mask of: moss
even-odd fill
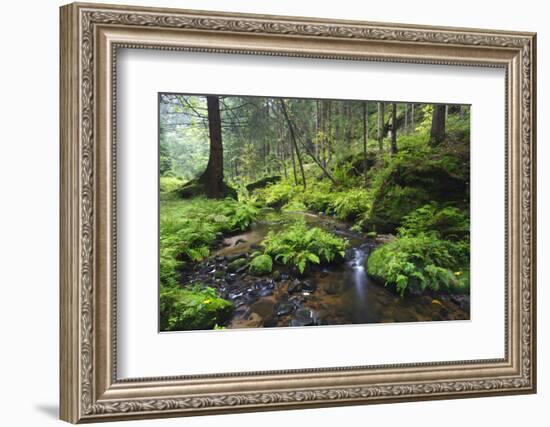
[[[239,258],[229,263],[227,267],[227,271],[231,273],[235,272],[246,265],[248,262],[246,258]]]
[[[282,177],[280,175],[276,175],[274,176],[270,176],[262,178],[258,180],[247,185],[246,186],[247,191],[251,192],[257,189],[263,188],[269,185],[269,184],[273,184],[280,181]]]
[[[376,174],[373,190],[374,194],[371,208],[362,223],[364,228],[383,233],[394,232],[405,216],[414,210],[432,201],[443,203],[452,202],[458,205],[467,206],[469,202],[469,190],[468,186],[469,176],[468,162],[460,156],[435,150],[423,149],[413,154],[409,151],[400,152],[395,158],[389,159],[387,166]]]
[[[189,330],[201,330],[212,329],[225,323],[230,320],[234,307],[232,303],[223,299],[218,296],[213,288],[203,288],[196,286],[189,288],[167,287],[162,286],[160,293],[160,327],[162,331]]]
[[[181,187],[183,183],[182,179],[177,177],[171,176],[161,176],[160,179],[159,184],[159,188],[161,193],[168,193],[173,191]]]
[[[273,265],[272,258],[268,254],[264,254],[258,256],[254,258],[250,264],[250,272],[255,275],[259,276],[264,275],[271,273]]]
[[[190,198],[199,196],[203,196],[207,194],[207,192],[204,184],[197,179],[188,182],[176,190],[175,190],[180,198]],[[236,200],[238,197],[237,191],[233,188],[224,182],[222,185],[222,197],[228,197]]]

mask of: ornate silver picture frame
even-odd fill
[[[530,393],[536,392],[536,173],[535,168],[536,146],[536,36],[532,33],[344,21],[76,3],[61,7],[60,122],[61,147],[60,292],[60,349],[61,419],[72,423],[314,407]],[[116,294],[116,149],[116,61],[119,48],[166,50],[347,60],[503,68],[507,83],[502,94],[506,104],[505,131],[505,234],[505,325],[504,357],[499,359],[320,368],[148,378],[119,379],[117,375]]]

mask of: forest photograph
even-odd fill
[[[159,331],[176,331],[469,320],[470,316],[470,106],[373,100],[310,99],[202,94],[158,93],[159,147]]]

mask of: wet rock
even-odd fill
[[[292,293],[299,292],[302,290],[302,282],[299,281],[301,280],[295,279],[288,285],[288,293]]]
[[[315,324],[315,318],[314,314],[310,309],[306,308],[299,308],[294,314],[290,322],[290,326],[310,326]]]
[[[260,315],[255,312],[252,312],[248,317],[244,323],[243,321],[243,327],[259,327],[263,326],[263,319]]]
[[[330,274],[330,270],[329,270],[325,268],[321,271],[320,276],[321,277],[323,278],[326,277]]]
[[[305,280],[301,282],[302,290],[305,291],[310,292],[314,292],[317,288],[316,283],[311,280]]]
[[[264,288],[259,290],[259,296],[264,297],[273,295],[273,290],[268,288]]]
[[[238,269],[234,272],[238,274],[241,273],[245,272],[248,268],[248,265],[245,261],[245,264],[243,266],[238,268]],[[247,275],[243,275],[243,277],[245,276]]]
[[[235,309],[233,313],[233,317],[236,318],[246,316],[248,316],[249,311],[244,307],[240,306],[242,307]]]
[[[245,253],[242,253],[238,254],[226,255],[226,260],[230,263],[239,259],[242,259],[247,257],[247,254]]]
[[[290,314],[294,311],[295,307],[295,305],[288,301],[282,301],[275,305],[275,311],[278,317],[279,316],[284,316]]]
[[[394,316],[394,320],[397,322],[410,322],[414,320],[413,316],[410,314],[401,310],[396,310]]]
[[[231,292],[233,293],[229,293],[228,298],[233,301],[237,299],[242,297],[243,296],[243,292],[239,292],[235,293]]]
[[[246,267],[248,261],[244,258],[238,258],[228,264],[227,271],[231,273],[237,273],[243,270],[243,267]]]
[[[246,243],[246,239],[243,238],[239,238],[235,241],[234,246],[240,245],[238,244],[242,243]]]
[[[264,318],[267,318],[273,315],[275,302],[271,301],[271,300],[264,299],[256,302],[252,305],[251,305],[250,310],[251,312],[255,312],[257,313]]]
[[[470,296],[466,295],[456,294],[457,295],[454,294],[449,298],[463,310],[465,311],[469,311],[470,309]]]
[[[302,295],[296,295],[292,297],[287,300],[292,303],[296,308],[300,308],[303,304],[304,303],[304,299]]]
[[[262,249],[261,245],[260,245],[256,243],[250,245],[250,249],[255,250],[260,250]]]
[[[280,280],[285,281],[289,279],[290,278],[288,274],[284,273],[283,272],[280,276]]]
[[[281,275],[280,271],[276,270],[272,273],[273,280],[278,281],[281,279]]]
[[[220,255],[219,255],[215,257],[215,260],[220,263],[223,263],[225,259],[225,257]]]
[[[224,277],[225,276],[225,272],[222,270],[215,270],[214,273],[214,277],[218,279],[220,279]]]
[[[411,286],[407,288],[407,291],[410,296],[421,296],[423,291],[419,288],[418,288]]]
[[[278,323],[278,318],[272,315],[271,315],[264,320],[264,322],[263,326],[266,327],[276,327]]]
[[[236,279],[236,274],[232,273],[227,275],[226,275],[225,279],[227,283],[234,283]]]
[[[439,313],[443,318],[447,318],[449,314],[448,308],[447,310],[445,307],[441,307],[439,311]]]

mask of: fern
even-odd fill
[[[304,273],[307,267],[312,264],[330,263],[338,259],[343,259],[348,242],[344,239],[334,235],[317,227],[308,228],[303,220],[291,225],[281,232],[270,231],[262,243],[265,248],[265,253],[271,255],[275,261],[285,264],[293,265],[300,273]]]
[[[382,279],[387,286],[394,286],[399,294],[403,297],[407,290],[423,291],[429,289],[435,291],[458,292],[465,292],[469,287],[469,245],[439,239],[433,235],[421,234],[415,237],[400,237],[387,244],[380,246],[370,254],[367,265],[369,275]]]

